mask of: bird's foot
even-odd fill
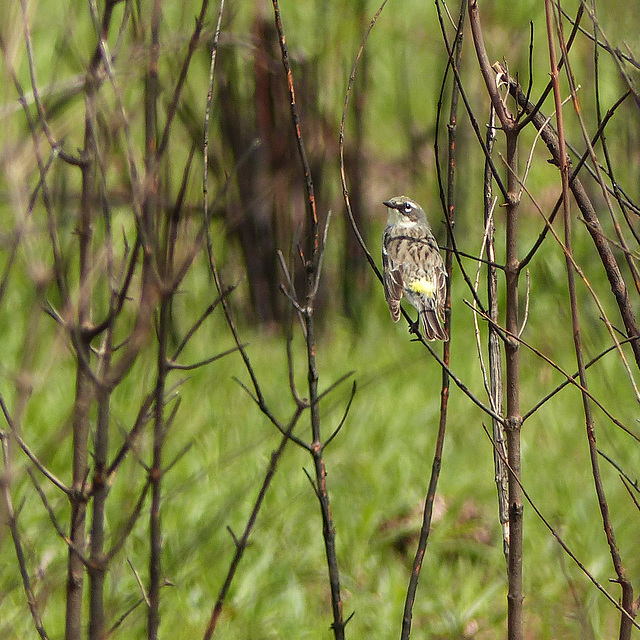
[[[413,323],[410,319],[409,322],[409,333],[413,335],[418,336],[419,328],[419,318],[414,322]]]

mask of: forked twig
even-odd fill
[[[523,495],[538,517],[544,525],[560,545],[566,554],[570,557],[583,573],[592,583],[609,601],[620,612],[622,616],[629,620],[631,624],[640,630],[640,625],[633,619],[596,579],[593,574],[589,571],[585,564],[581,562],[564,541],[555,529],[545,517],[539,509],[519,479],[518,478]],[[490,441],[493,441],[485,425],[483,425],[484,431]],[[505,458],[504,462],[508,467],[508,462]]]
[[[307,357],[310,421],[312,442],[311,447],[323,524],[322,529],[328,570],[333,618],[332,627],[336,640],[343,640],[345,624],[340,586],[340,578],[337,558],[335,534],[326,479],[326,471],[323,453],[318,396],[318,373],[316,359],[316,345],[314,311],[324,247],[320,242],[318,220],[313,180],[302,134],[288,49],[286,42],[278,1],[272,0],[275,25],[280,47],[281,59],[285,71],[291,118],[304,179],[307,204],[307,228],[308,242],[307,255],[303,261],[306,272],[306,285],[304,311],[306,349]]]
[[[0,488],[2,492],[5,511],[5,518],[11,534],[24,590],[35,627],[42,640],[48,640],[48,635],[45,629],[38,605],[38,601],[34,592],[29,573],[23,545],[18,526],[17,518],[14,508],[10,488],[10,480],[12,473],[10,466],[9,443],[8,444],[9,434],[4,430],[0,430],[0,444],[2,448],[3,470],[3,477],[0,477]]]
[[[210,640],[213,635],[231,584],[248,543],[249,539],[268,489],[275,474],[278,462],[284,451],[287,442],[291,439],[293,430],[302,414],[302,408],[298,407],[294,415],[285,429],[277,449],[272,453],[270,463],[248,519],[242,534],[239,538],[230,531],[235,543],[235,553],[228,570],[223,584],[220,590],[202,640]]]

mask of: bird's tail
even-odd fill
[[[444,341],[448,341],[449,337],[443,325],[443,322],[435,309],[425,309],[420,314],[424,331],[425,338],[430,341],[439,340]]]

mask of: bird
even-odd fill
[[[439,340],[447,342],[449,338],[444,327],[444,309],[446,282],[446,273],[442,257],[423,208],[415,201],[405,196],[397,196],[383,202],[387,207],[388,219],[383,235],[382,249],[383,279],[385,296],[393,321],[398,322],[401,312],[400,302],[403,296],[418,312],[418,319],[409,330],[415,334],[421,320],[425,338],[430,341]]]

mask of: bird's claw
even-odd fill
[[[409,333],[418,336],[419,328],[419,318],[414,322],[410,320],[409,321]]]

